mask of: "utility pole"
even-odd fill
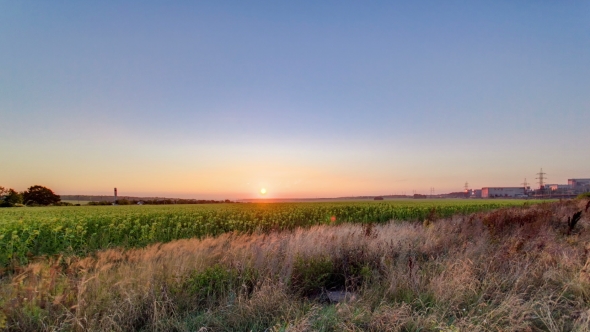
[[[431,187],[430,190],[430,195],[432,199],[434,196],[434,187]]]
[[[538,180],[540,192],[543,197],[544,195],[545,190],[544,186],[544,182],[547,178],[545,177],[546,173],[544,173],[542,168],[541,168],[539,173],[537,173],[538,177],[536,179]]]

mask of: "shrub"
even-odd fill
[[[94,206],[101,206],[111,205],[114,203],[107,201],[100,201],[96,202],[94,201],[90,201],[92,202],[88,202],[87,205]]]
[[[335,268],[334,264],[331,258],[327,256],[321,256],[317,257],[311,257],[305,258],[301,257],[297,257],[294,263],[291,279],[291,286],[294,292],[303,296],[311,296],[319,294],[323,289],[340,288],[344,286],[345,281],[343,274],[337,274]]]
[[[62,202],[64,201],[53,204],[55,206],[74,206],[74,204],[69,202]]]
[[[337,275],[344,277],[344,286],[348,289],[353,290],[359,287],[373,276],[373,271],[379,269],[379,263],[380,259],[378,254],[374,251],[369,249],[366,245],[359,245],[347,248],[341,248],[340,253],[337,258],[334,259],[334,270]]]

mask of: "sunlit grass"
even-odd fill
[[[43,255],[68,254],[83,255],[97,250],[120,246],[128,248],[142,247],[152,243],[172,241],[178,239],[215,236],[228,232],[247,233],[276,231],[327,224],[337,225],[350,222],[381,223],[393,220],[420,221],[459,214],[464,214],[495,209],[502,207],[538,203],[539,201],[504,200],[397,200],[382,202],[281,203],[263,203],[151,206],[95,206],[28,208],[12,208],[0,209],[0,267],[16,266],[27,263],[32,258]]]
[[[587,252],[590,241],[590,228],[587,211],[571,233],[567,228],[567,219],[584,207],[585,202],[565,201],[560,202],[434,219],[428,223],[406,222],[389,222],[378,224],[343,223],[335,226],[321,225],[276,232],[246,234],[228,233],[201,239],[186,239],[129,250],[120,248],[101,251],[87,257],[62,257],[48,258],[21,268],[18,273],[0,281],[0,316],[8,330],[31,331],[69,330],[170,331],[389,331],[590,331],[590,265]],[[337,303],[329,301],[328,292],[344,292],[350,294]]]

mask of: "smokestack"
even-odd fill
[[[117,188],[114,188],[114,203],[116,206],[117,202]]]

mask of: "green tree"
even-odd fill
[[[17,204],[22,204],[22,194],[21,194],[17,192],[13,189],[7,189],[3,187],[0,186],[0,207],[11,207],[16,205]]]
[[[36,185],[28,188],[23,194],[23,200],[25,205],[33,204],[47,206],[45,205],[55,204],[59,203],[61,200],[60,196],[55,194],[51,189],[42,186]]]
[[[6,207],[11,206],[6,204],[5,203],[5,198],[8,192],[9,191],[5,188],[1,186],[0,187],[0,207]]]
[[[2,202],[0,204],[3,206],[14,206],[17,204],[22,204],[23,200],[23,198],[22,194],[18,192],[11,188],[6,193],[2,198]]]

